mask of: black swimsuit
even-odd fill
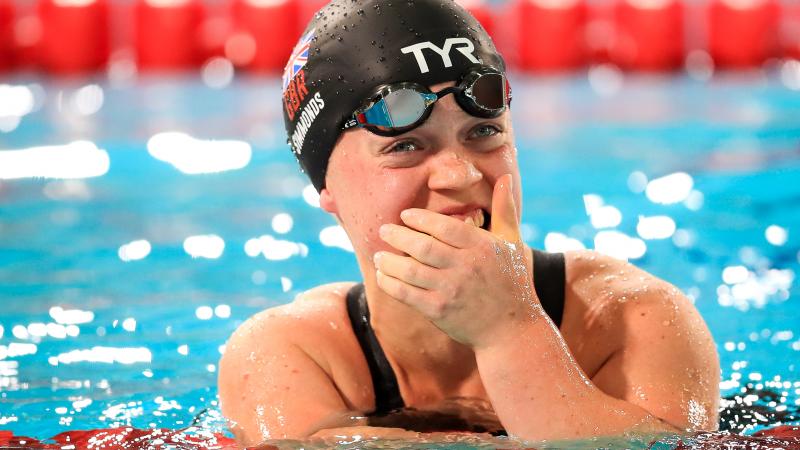
[[[347,304],[348,314],[354,331],[367,361],[371,375],[375,394],[375,411],[368,415],[382,416],[405,406],[400,393],[396,376],[379,343],[370,322],[370,317],[363,282],[353,286],[347,293]],[[560,253],[545,253],[534,249],[534,287],[544,309],[556,326],[560,326],[564,305],[565,269],[564,256]]]

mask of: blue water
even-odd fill
[[[184,427],[194,422],[217,432],[226,429],[217,407],[216,366],[225,340],[242,321],[259,310],[290,301],[298,292],[322,283],[360,278],[352,253],[321,242],[320,232],[336,222],[303,196],[308,186],[285,145],[277,80],[240,78],[221,90],[188,76],[117,84],[97,79],[98,87],[77,94],[88,82],[13,78],[3,82],[28,86],[35,100],[34,110],[0,133],[0,151],[89,140],[109,155],[110,167],[102,176],[67,181],[35,178],[0,180],[0,429],[43,438],[65,430],[130,425],[137,427]],[[559,236],[572,238],[591,249],[598,232],[611,229],[637,239],[638,216],[668,216],[678,229],[664,239],[643,240],[647,251],[632,262],[678,286],[695,301],[716,339],[721,359],[723,394],[733,402],[756,403],[766,420],[739,417],[724,427],[750,432],[782,420],[797,423],[800,341],[797,275],[800,271],[800,92],[784,87],[778,74],[724,75],[708,83],[685,77],[630,76],[610,87],[581,74],[558,78],[514,77],[514,115],[524,193],[523,219],[526,241],[533,247],[554,249]],[[188,175],[147,153],[148,138],[165,131],[181,131],[201,139],[237,139],[252,145],[251,159],[245,167],[212,174]],[[641,191],[636,179],[652,180],[681,171],[690,177],[693,193],[675,204],[657,204]],[[593,228],[584,196],[594,194],[621,213],[620,223],[604,230]],[[219,258],[192,258],[183,247],[186,237],[214,234],[225,244]],[[264,234],[281,241],[287,260],[247,256],[245,243]],[[142,259],[122,261],[120,247],[145,239],[152,249]],[[291,230],[273,229],[273,217],[292,217]]]

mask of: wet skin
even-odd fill
[[[319,205],[337,219],[350,236],[363,277],[375,332],[397,376],[405,405],[433,410],[455,398],[469,398],[472,405],[481,404],[513,436],[530,440],[612,435],[630,431],[714,430],[717,426],[719,362],[710,332],[692,304],[673,286],[625,262],[588,251],[566,252],[565,312],[559,330],[545,314],[532,287],[532,252],[519,240],[520,179],[509,112],[495,119],[474,118],[460,109],[450,95],[439,101],[425,125],[398,137],[386,138],[361,129],[345,132],[333,152]],[[416,434],[392,428],[369,427],[359,413],[375,409],[370,373],[346,313],[345,294],[352,283],[334,283],[304,292],[293,303],[264,311],[248,320],[231,336],[220,364],[219,389],[222,409],[240,443],[251,446],[269,439],[321,437],[340,435],[407,436]],[[480,228],[483,211],[491,215],[491,225]],[[436,91],[452,82],[431,87]]]

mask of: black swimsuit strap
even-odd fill
[[[399,388],[395,374],[378,341],[370,322],[370,316],[363,283],[359,283],[353,286],[348,292],[346,297],[348,313],[353,329],[368,364],[372,379],[375,395],[375,411],[368,415],[383,415],[405,406]],[[543,252],[533,249],[534,265],[534,288],[545,311],[558,327],[561,323],[564,307],[565,279],[565,263],[563,254]]]
[[[534,269],[534,287],[537,295],[545,311],[558,328],[561,323],[563,314],[565,298],[565,262],[563,253],[548,253],[533,249]]]
[[[399,386],[395,374],[378,341],[370,322],[370,317],[363,282],[352,287],[347,294],[347,304],[348,314],[353,328],[367,362],[371,374],[375,398],[376,409],[373,414],[380,415],[386,414],[391,411],[405,406],[399,390]]]

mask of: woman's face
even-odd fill
[[[401,223],[400,213],[407,208],[422,208],[463,218],[479,207],[490,213],[493,187],[498,178],[507,173],[513,174],[515,200],[519,216],[521,203],[519,173],[509,111],[494,120],[471,116],[459,107],[452,95],[447,95],[436,103],[428,119],[416,129],[395,137],[382,137],[360,128],[343,133],[330,157],[325,188],[321,191],[320,202],[322,208],[335,215],[348,234],[360,260],[371,261],[374,253],[380,250],[395,251],[379,238],[378,229],[384,223]],[[434,92],[454,84],[449,82],[431,86]]]

